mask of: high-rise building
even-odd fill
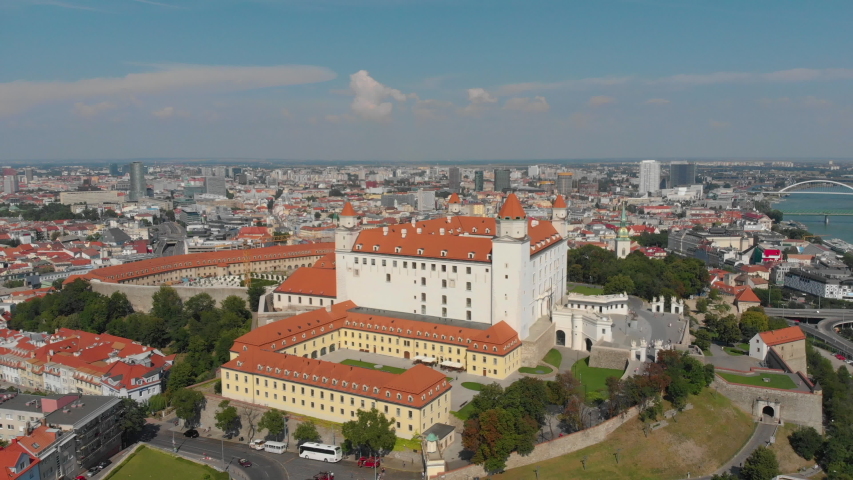
[[[25,176],[27,183],[31,183],[34,179],[34,168],[30,167],[26,167],[28,168],[25,168]]]
[[[660,163],[655,160],[644,160],[640,162],[639,181],[639,193],[642,195],[655,192],[660,190]]]
[[[8,175],[8,174],[3,177],[3,190],[5,194],[11,194],[19,192],[19,180],[17,174]]]
[[[696,177],[697,173],[696,164],[691,162],[671,162],[670,167],[670,183],[669,187],[673,188],[681,186],[689,186],[696,183]]]
[[[494,169],[494,191],[501,192],[507,190],[511,188],[510,177],[510,169]]]
[[[227,190],[226,186],[225,177],[217,176],[207,176],[204,180],[205,193],[218,195],[223,196],[227,196]]]
[[[138,201],[142,199],[146,196],[146,191],[147,187],[144,174],[144,166],[142,162],[132,162],[128,167],[130,174],[130,182],[129,201]]]
[[[457,193],[460,191],[461,179],[461,173],[459,167],[450,167],[448,172],[449,182],[449,188],[452,192]]]
[[[558,193],[565,196],[569,196],[574,190],[574,181],[572,172],[561,172],[557,174],[556,188]]]
[[[540,174],[540,167],[537,165],[533,165],[529,167],[528,168],[528,177],[533,178],[538,178]]]
[[[475,171],[474,176],[474,191],[480,192],[484,190],[484,171]]]
[[[122,175],[120,165],[116,163],[113,163],[109,164],[109,172],[110,176],[120,176]]]
[[[435,210],[435,190],[430,190],[421,189],[416,192],[417,206],[418,210],[422,212],[431,211]]]

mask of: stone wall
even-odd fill
[[[91,280],[92,291],[108,296],[117,291],[124,293],[128,298],[135,311],[148,312],[152,307],[152,297],[161,287],[157,286],[149,286],[128,284],[106,283],[96,280]],[[246,288],[240,287],[221,287],[217,288],[172,286],[184,301],[200,293],[208,293],[218,304],[230,295],[235,295],[248,301]]]
[[[536,367],[542,359],[555,344],[556,327],[554,323],[549,322],[548,327],[544,329],[540,335],[536,338],[528,337],[528,339],[522,341],[522,347],[521,352],[522,360],[521,367]]]
[[[617,348],[595,345],[591,348],[589,363],[589,367],[615,369],[624,370],[627,366],[630,356],[630,351],[626,349]]]
[[[753,415],[755,420],[759,420],[763,414],[758,406],[760,401],[778,402],[781,406],[780,412],[782,421],[813,427],[823,433],[823,413],[822,405],[823,397],[820,390],[813,392],[786,390],[729,383],[721,377],[716,376],[713,387],[740,408]]]
[[[507,462],[507,469],[521,467],[571,453],[604,441],[608,435],[628,421],[637,416],[638,411],[635,407],[628,410],[624,415],[610,419],[592,428],[578,432],[536,445],[533,452],[526,456],[521,456],[516,453],[511,454]],[[447,472],[430,478],[445,480],[470,480],[475,477],[485,478],[489,476],[480,465],[469,465],[469,466]]]

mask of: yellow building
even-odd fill
[[[224,397],[340,423],[355,419],[358,411],[376,408],[394,421],[398,436],[405,437],[422,432],[436,423],[447,423],[450,405],[450,385],[443,374],[423,365],[417,365],[401,374],[395,374],[292,355],[251,348],[221,367],[222,393]]]

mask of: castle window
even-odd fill
[[[448,252],[446,251],[448,250],[442,250],[441,252],[441,256],[444,257],[446,257]]]
[[[424,253],[424,249],[423,248],[419,248],[418,250],[417,248],[417,253],[418,255],[422,255]]]

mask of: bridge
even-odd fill
[[[765,192],[772,195],[811,194],[834,195],[853,195],[853,185],[826,179],[815,179],[799,182],[791,185],[774,192]],[[824,208],[821,206],[817,208],[782,210],[785,216],[824,216],[824,222],[829,223],[829,216],[853,216],[853,209],[840,209]]]
[[[842,353],[848,358],[853,358],[853,343],[836,333],[836,328],[853,327],[853,310],[841,309],[801,309],[779,308],[766,308],[765,313],[771,316],[785,318],[792,325],[799,325],[807,336],[819,339],[834,353]]]

